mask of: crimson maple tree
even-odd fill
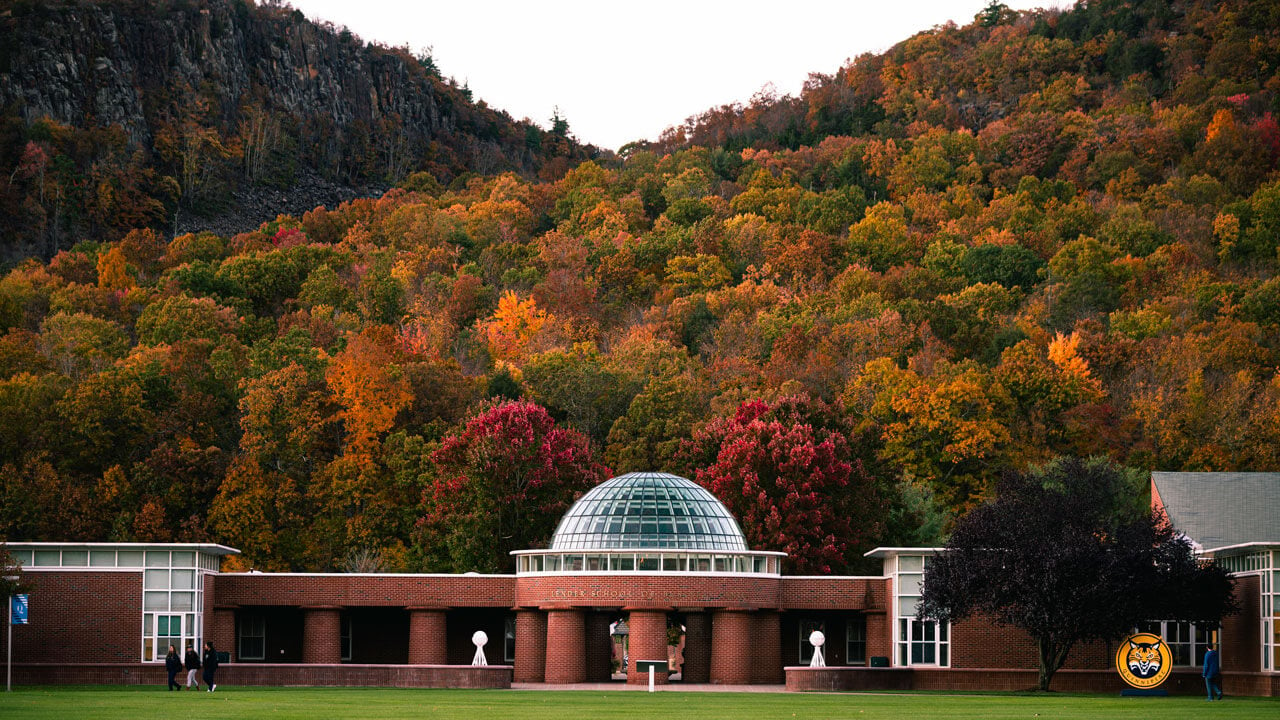
[[[426,534],[425,543],[444,547],[446,557],[436,559],[457,571],[510,572],[514,564],[509,551],[545,546],[559,518],[582,493],[610,476],[607,468],[594,460],[587,438],[575,430],[558,427],[546,409],[529,401],[514,401],[498,403],[470,420],[462,432],[446,437],[432,456],[440,471],[423,498],[428,511],[418,528]]]
[[[787,569],[795,574],[848,572],[877,533],[881,501],[874,482],[854,453],[836,418],[826,406],[798,395],[772,402],[753,400],[742,403],[732,417],[713,420],[698,431],[684,449],[684,457],[695,465],[695,480],[716,495],[738,520],[751,547],[787,552]]]

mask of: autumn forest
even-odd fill
[[[1102,1],[1018,14],[994,2],[968,25],[937,27],[808,82],[799,97],[759,95],[744,104],[715,108],[614,154],[578,146],[562,118],[547,133],[482,108],[456,112],[490,128],[487,141],[451,124],[450,142],[390,149],[371,133],[349,172],[387,183],[388,192],[275,219],[240,233],[172,233],[171,216],[229,202],[231,186],[286,182],[311,160],[285,151],[246,157],[245,126],[194,100],[169,135],[135,146],[121,131],[7,116],[0,137],[2,234],[51,251],[8,264],[0,282],[0,539],[210,542],[242,549],[242,566],[276,570],[509,571],[509,551],[540,546],[575,497],[611,475],[634,470],[674,471],[709,487],[739,519],[753,547],[789,552],[788,573],[865,571],[863,552],[878,545],[937,545],[957,516],[988,498],[1000,474],[1064,456],[1106,456],[1134,473],[1157,470],[1280,470],[1280,5],[1265,0]],[[459,109],[471,99],[429,68],[424,79]],[[217,148],[214,175],[182,162],[192,148]],[[235,118],[271,117],[269,102],[245,95]]]

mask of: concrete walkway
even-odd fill
[[[752,693],[778,693],[787,691],[784,685],[737,685],[672,683],[656,685],[655,690],[659,692],[729,692]],[[601,683],[552,684],[540,683],[512,683],[512,690],[570,690],[593,691],[648,691],[648,684],[640,685],[628,684],[624,682]]]

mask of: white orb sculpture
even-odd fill
[[[825,641],[825,636],[821,631],[815,630],[809,635],[809,641],[814,649],[813,656],[810,663],[810,667],[825,667],[825,660],[823,656],[822,647]]]
[[[476,631],[472,637],[472,641],[477,649],[472,664],[474,666],[483,666],[488,664],[484,653],[483,646],[487,643],[488,639],[487,634],[483,631]]]

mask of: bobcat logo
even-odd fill
[[[1161,684],[1169,675],[1172,665],[1172,657],[1168,646],[1159,635],[1148,633],[1138,633],[1125,638],[1117,648],[1115,659],[1117,672],[1126,683],[1136,688],[1145,689],[1153,688]]]
[[[1130,640],[1127,661],[1130,672],[1140,679],[1149,679],[1158,673],[1163,664],[1159,650],[1158,643],[1138,643]]]

